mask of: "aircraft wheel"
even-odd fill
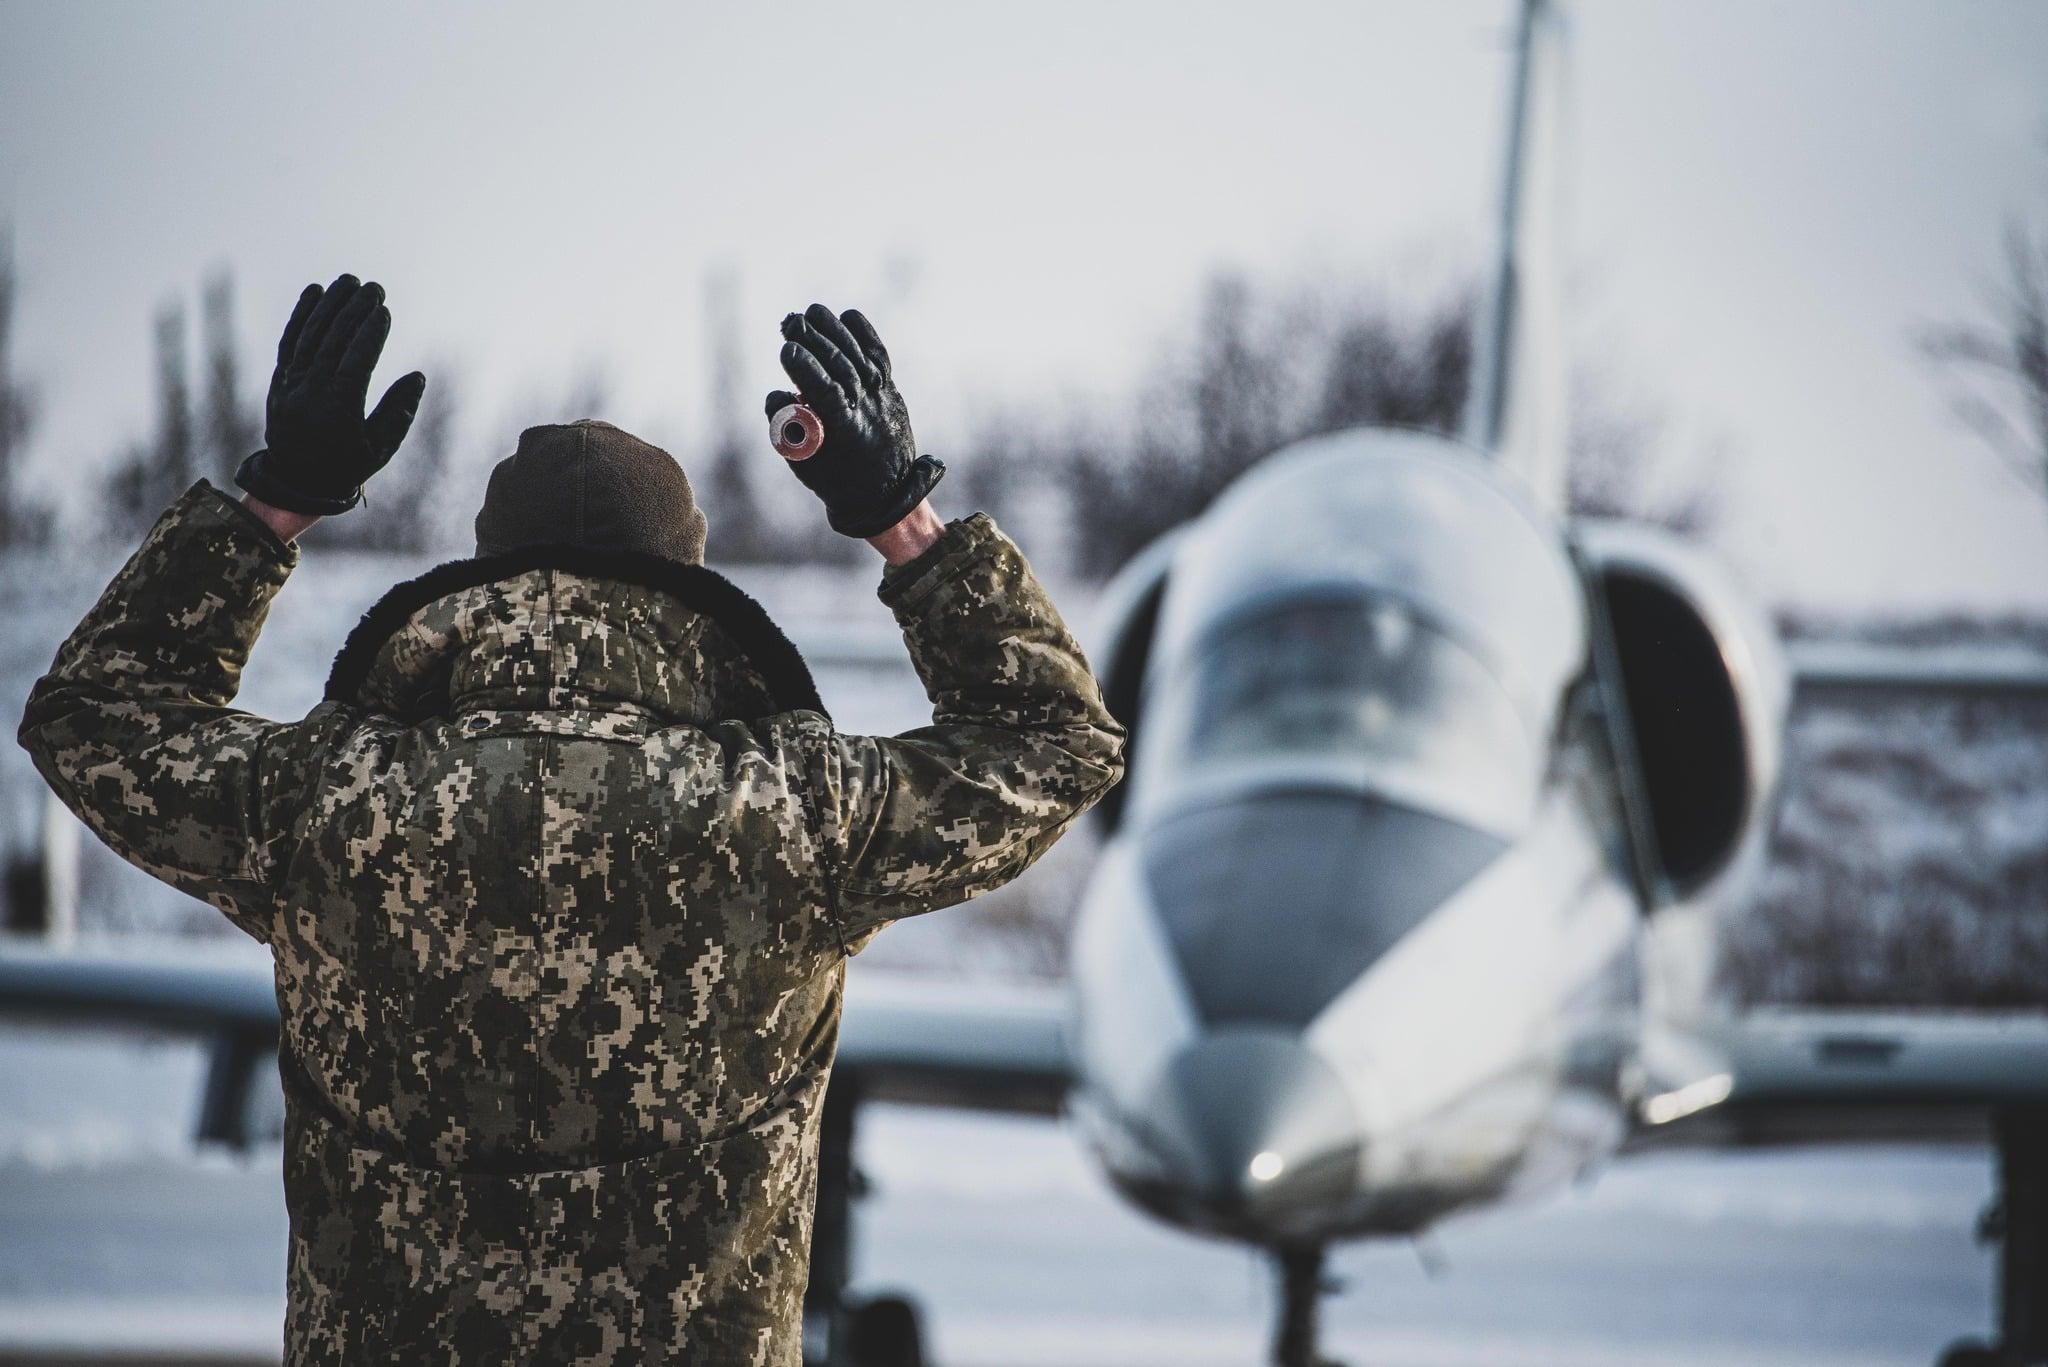
[[[2008,1359],[1995,1349],[1977,1340],[1956,1343],[1944,1351],[1936,1367],[2007,1367]]]
[[[846,1337],[850,1367],[926,1367],[920,1317],[916,1306],[904,1297],[879,1296],[852,1307],[848,1315]]]

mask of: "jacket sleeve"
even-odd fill
[[[878,596],[893,610],[934,710],[932,724],[891,738],[828,734],[823,762],[824,824],[844,942],[854,951],[890,920],[958,903],[1002,885],[1028,867],[1123,775],[1124,728],[1109,715],[1088,662],[1016,545],[983,512],[952,522],[924,556],[886,572]]]
[[[18,739],[60,799],[113,850],[146,872],[223,910],[241,929],[268,943],[274,914],[269,885],[286,756],[300,743],[297,728],[228,709],[271,601],[299,556],[237,502],[202,480],[168,509],[61,648],[27,701]]]

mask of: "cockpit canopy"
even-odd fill
[[[1158,734],[1186,777],[1269,766],[1330,777],[1334,786],[1363,789],[1504,834],[1515,830],[1533,795],[1542,741],[1518,715],[1508,691],[1475,653],[1400,599],[1380,594],[1346,593],[1287,600],[1222,623],[1195,655],[1193,666],[1163,681],[1155,715]]]
[[[1230,788],[1260,770],[1367,791],[1509,836],[1521,828],[1533,804],[1559,697],[1585,657],[1581,588],[1557,533],[1482,459],[1447,438],[1362,430],[1307,442],[1272,456],[1218,501],[1177,546],[1145,683],[1148,771],[1133,803],[1141,815],[1200,801],[1212,782]]]

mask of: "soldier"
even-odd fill
[[[835,1052],[845,961],[890,921],[963,901],[1017,876],[1121,776],[1123,739],[1081,652],[1017,548],[983,512],[942,525],[927,499],[944,466],[918,454],[886,350],[864,317],[814,306],[783,321],[782,366],[827,430],[822,452],[794,466],[840,534],[868,539],[887,561],[880,585],[934,706],[934,724],[891,739],[836,731],[796,650],[752,599],[701,563],[707,520],[671,456],[599,421],[531,428],[493,473],[476,523],[477,554],[392,588],[348,636],[319,705],[296,723],[231,710],[243,663],[313,521],[349,510],[405,437],[426,381],[408,374],[365,416],[368,382],[390,328],[382,289],[347,276],[304,292],[284,332],[267,400],[265,446],[239,469],[240,503],[201,480],[162,516],[33,689],[19,737],[54,790],[111,848],[150,873],[209,902],[274,951],[287,1102],[283,1176],[290,1220],[287,1363],[798,1363],[822,1099]]]

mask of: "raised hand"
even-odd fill
[[[262,502],[305,516],[331,515],[351,509],[361,500],[363,483],[387,464],[401,444],[416,415],[426,382],[423,373],[411,372],[392,384],[372,411],[364,413],[370,379],[388,336],[391,318],[381,285],[344,274],[323,290],[318,284],[306,286],[283,332],[266,402],[265,448],[248,457],[236,472],[235,483]]]
[[[830,526],[845,536],[869,538],[887,531],[920,505],[946,470],[939,458],[918,455],[906,406],[893,381],[888,353],[869,321],[856,310],[837,315],[814,302],[802,315],[792,313],[782,321],[781,365],[799,392],[777,390],[767,395],[765,409],[770,418],[788,403],[803,402],[821,419],[825,433],[822,448],[810,458],[790,463],[790,468],[825,504]]]

